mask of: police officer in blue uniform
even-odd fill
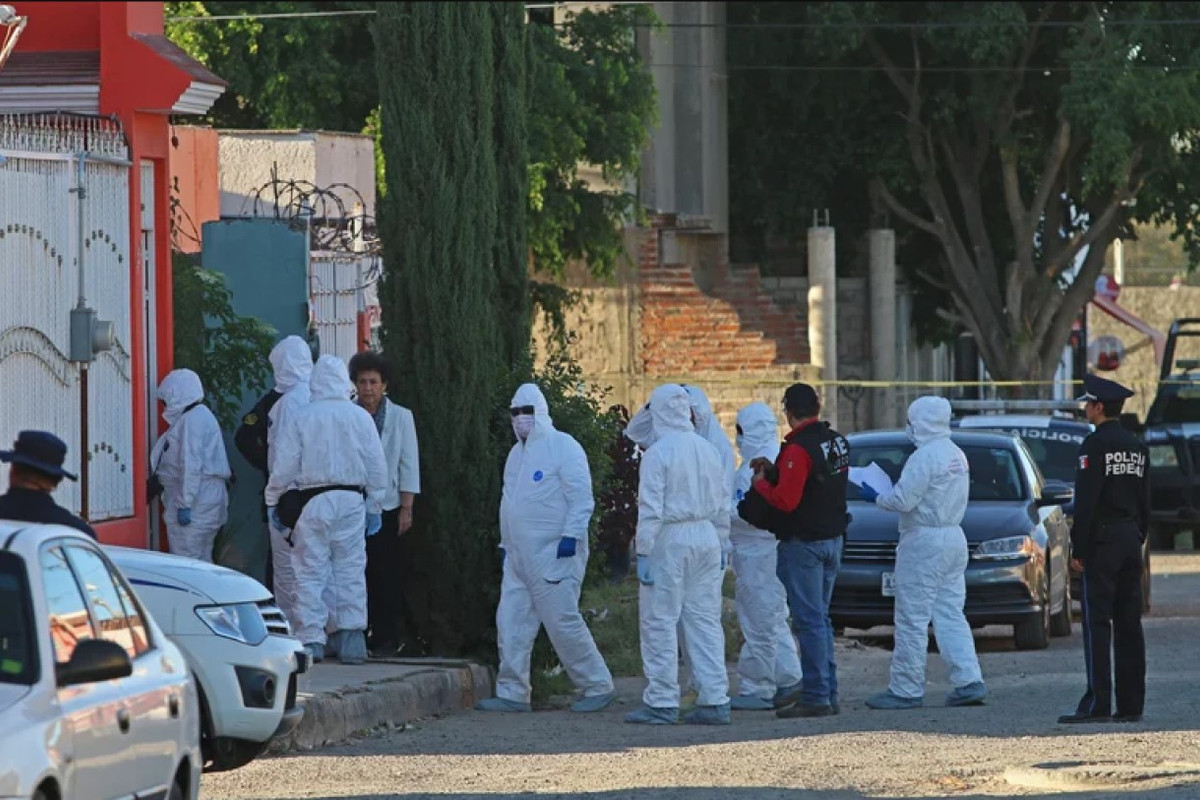
[[[1142,548],[1149,522],[1148,452],[1145,444],[1118,423],[1122,406],[1134,393],[1118,383],[1089,374],[1084,381],[1085,416],[1096,428],[1081,444],[1076,481],[1075,513],[1072,530],[1072,569],[1082,573],[1082,606],[1087,688],[1074,713],[1059,717],[1059,723],[1137,722],[1142,719],[1145,690],[1145,644],[1141,618]],[[1112,706],[1115,664],[1115,714]]]

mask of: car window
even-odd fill
[[[71,563],[77,573],[85,591],[102,637],[122,646],[132,659],[145,652],[148,648],[144,623],[135,606],[130,603],[128,609],[118,589],[119,581],[110,571],[107,564],[97,551],[85,546],[71,545],[66,548]]]
[[[1019,500],[1025,497],[1025,483],[1021,477],[1014,452],[1005,448],[993,448],[977,446],[967,446],[962,448],[970,466],[970,500]],[[850,466],[863,467],[875,461],[892,479],[894,484],[898,479],[905,463],[915,448],[911,446],[895,445],[859,446],[852,444],[850,450]],[[847,487],[847,499],[860,499],[858,487],[851,483]]]
[[[78,642],[96,637],[85,599],[61,547],[44,548],[40,556],[42,579],[48,614],[48,625],[57,663],[68,663]]]
[[[0,617],[0,683],[14,683],[30,685],[37,681],[39,663],[33,637],[33,610],[24,561],[13,553],[0,553],[0,607],[4,612]]]

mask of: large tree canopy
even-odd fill
[[[591,163],[617,186],[635,174],[657,108],[653,82],[640,57],[633,33],[636,27],[652,24],[656,18],[648,6],[615,6],[603,11],[584,10],[569,15],[559,24],[529,24],[529,144],[525,162],[529,171],[527,204],[528,242],[537,268],[559,277],[570,261],[586,260],[595,274],[609,275],[623,250],[618,226],[637,211],[634,193],[589,184],[578,177],[580,163]],[[223,127],[262,128],[302,128],[368,132],[380,141],[379,92],[375,81],[376,49],[371,33],[374,14],[278,18],[253,16],[276,13],[375,10],[375,2],[253,2],[188,0],[166,3],[170,38],[230,83],[230,90],[216,103],[208,121]],[[386,192],[384,153],[377,147],[378,189]],[[195,20],[214,16],[242,16],[231,20]]]
[[[802,203],[832,205],[831,198],[857,196],[859,218],[883,211],[924,241],[913,270],[942,296],[938,316],[973,333],[991,374],[999,379],[1044,380],[1051,376],[1076,317],[1090,296],[1110,243],[1138,221],[1169,222],[1194,259],[1198,252],[1194,228],[1200,176],[1195,150],[1200,123],[1200,28],[1172,23],[1195,15],[1186,3],[810,3],[757,5],[758,18],[731,42],[730,63],[768,51],[808,86],[802,99],[824,128],[805,135],[804,162],[813,166],[805,175],[793,156],[785,157]],[[746,50],[749,39],[774,42]],[[778,94],[766,94],[776,106],[788,102]]]

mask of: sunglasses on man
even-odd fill
[[[514,407],[510,408],[510,413],[513,418],[521,415],[535,415],[535,407],[532,405],[525,405],[527,406]]]

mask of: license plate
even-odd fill
[[[895,597],[895,576],[894,572],[884,572],[882,575],[882,595],[886,597]]]

